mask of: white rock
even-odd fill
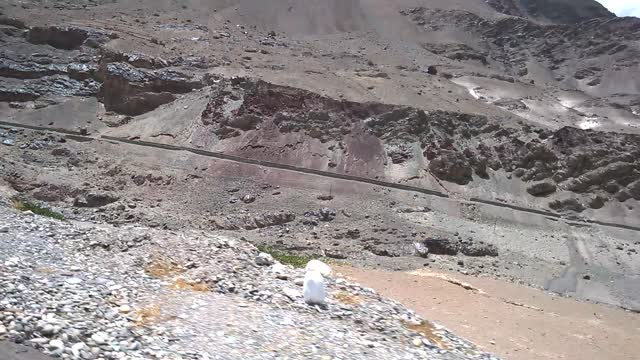
[[[81,350],[85,350],[87,348],[85,343],[83,342],[79,342],[74,344],[71,346],[71,352],[75,357],[79,357],[80,356],[80,352]]]
[[[130,306],[125,304],[126,305],[122,305],[118,308],[119,312],[123,313],[127,313],[131,312],[131,308]]]
[[[1,325],[0,326],[0,335],[2,335],[6,334],[7,330],[5,326]]]
[[[326,293],[324,283],[324,277],[320,272],[311,270],[306,273],[303,286],[303,293],[304,299],[307,304],[318,304],[320,305],[325,304]]]
[[[325,277],[331,274],[331,267],[325,263],[321,261],[317,260],[313,260],[309,261],[306,266],[306,268],[307,272],[311,271],[315,271],[320,273],[321,275]]]
[[[58,339],[54,339],[54,340],[49,341],[49,349],[53,350],[58,349],[64,349],[64,345],[63,341]]]
[[[66,283],[73,285],[79,284],[82,283],[83,280],[79,278],[75,277],[71,277],[71,278],[66,279]]]
[[[12,257],[5,261],[4,265],[8,267],[15,266],[20,263],[20,258],[16,257]]]
[[[103,345],[107,343],[109,337],[108,334],[107,334],[103,332],[97,332],[92,335],[91,338],[97,345]]]
[[[268,266],[274,264],[275,261],[271,255],[267,253],[262,252],[260,253],[259,253],[255,260],[256,264],[259,265],[264,266]]]

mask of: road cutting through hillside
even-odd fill
[[[434,196],[442,198],[451,198],[448,194],[438,191],[407,185],[388,182],[367,178],[307,168],[226,154],[181,146],[109,136],[105,135],[92,136],[76,131],[58,128],[29,125],[0,121],[0,127],[7,128],[18,128],[27,130],[53,132],[61,134],[72,140],[83,142],[103,140],[145,147],[176,151],[184,151],[203,156],[247,164],[272,168],[343,180],[352,181],[394,189],[419,193],[429,196]],[[520,206],[472,197],[467,202],[500,207],[566,221],[570,223],[580,224],[584,223],[635,231],[640,231],[640,227],[630,225],[599,221],[592,219],[573,220],[569,221],[560,214],[545,210],[528,208]]]

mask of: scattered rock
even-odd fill
[[[256,197],[254,195],[248,194],[242,197],[242,201],[247,204],[253,203],[256,199]]]
[[[333,200],[334,197],[331,195],[318,195],[317,198],[318,200],[327,201]]]
[[[424,243],[420,242],[415,242],[414,245],[415,251],[417,256],[425,258],[428,257],[429,250],[425,245]]]
[[[84,195],[79,196],[74,199],[74,206],[79,207],[102,207],[118,200],[118,197],[105,193],[89,193]]]
[[[276,262],[275,261],[271,255],[267,253],[263,252],[259,253],[255,260],[256,264],[262,266],[268,266],[272,265]]]

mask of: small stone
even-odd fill
[[[14,146],[15,144],[15,140],[10,138],[7,138],[3,140],[2,144],[5,145],[10,146]]]
[[[109,336],[104,332],[97,332],[92,335],[91,338],[97,345],[103,345],[107,344]]]
[[[242,201],[247,204],[252,203],[256,200],[256,197],[254,195],[248,194],[244,196],[243,195]]]
[[[127,348],[130,350],[135,351],[140,349],[141,347],[141,343],[137,341],[135,341]]]
[[[52,350],[64,349],[64,345],[63,341],[58,339],[54,339],[54,340],[49,341],[49,349]]]
[[[419,347],[423,346],[423,343],[421,339],[416,337],[416,338],[413,339],[412,342],[414,346]]]
[[[491,340],[490,343],[491,345],[495,345],[496,344],[494,340]]]
[[[52,336],[56,333],[55,330],[56,330],[54,326],[50,324],[46,324],[40,331],[40,333],[44,336]]]
[[[122,313],[127,313],[131,312],[131,307],[128,305],[121,305],[118,309],[119,312]]]
[[[427,247],[422,243],[421,242],[417,242],[415,243],[414,244],[415,252],[416,256],[422,257],[425,258],[428,256],[429,251]]]
[[[72,277],[67,279],[66,278],[65,282],[72,285],[76,285],[82,283],[83,280],[79,278],[75,277]]]
[[[7,226],[3,226],[1,227],[0,228],[0,233],[8,233],[9,231],[9,227]]]
[[[81,351],[85,349],[86,349],[86,344],[83,342],[79,342],[74,344],[71,346],[71,353],[76,357],[80,357],[81,355]]]
[[[262,266],[268,266],[273,265],[275,261],[271,255],[267,253],[263,252],[259,253],[255,260],[256,264]]]
[[[7,333],[7,330],[5,326],[1,325],[0,326],[0,336],[1,336]]]

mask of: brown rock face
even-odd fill
[[[472,179],[472,170],[469,164],[463,156],[462,154],[448,150],[445,150],[433,160],[429,163],[429,169],[434,175],[443,180],[454,182],[463,185],[469,183]]]
[[[303,90],[246,79],[234,79],[221,82],[212,89],[211,101],[203,112],[201,122],[221,139],[240,137],[244,139],[257,139],[270,138],[270,141],[238,146],[236,152],[244,156],[263,158],[267,160],[282,158],[297,145],[279,148],[273,138],[295,135],[297,139],[315,139],[343,158],[356,151],[359,158],[385,157],[385,165],[404,165],[416,161],[439,179],[464,185],[476,178],[489,178],[492,171],[512,172],[523,181],[536,181],[527,189],[533,196],[548,196],[558,187],[578,193],[613,194],[640,179],[640,136],[583,130],[567,127],[554,131],[533,128],[529,126],[507,127],[481,116],[440,111],[428,112],[409,107],[374,103],[358,103],[336,100]],[[370,144],[383,144],[349,149],[345,144],[364,143],[364,138]],[[344,170],[336,161],[326,161],[327,169]],[[580,209],[568,203],[553,205],[559,208]],[[606,202],[612,195],[601,195]],[[424,158],[418,157],[420,149]],[[305,140],[299,140],[298,144],[304,144]]]
[[[107,110],[129,115],[139,115],[152,110],[161,105],[175,100],[175,94],[186,93],[205,85],[201,80],[193,78],[183,73],[177,71],[165,70],[152,71],[136,68],[126,63],[108,63],[102,67],[101,73],[104,80],[98,98],[104,103]]]
[[[239,215],[219,216],[211,219],[211,223],[215,229],[232,230],[239,230],[241,229],[250,230],[285,224],[295,220],[295,215],[290,212],[281,212],[279,213],[276,212],[272,213],[267,213],[259,215]]]

